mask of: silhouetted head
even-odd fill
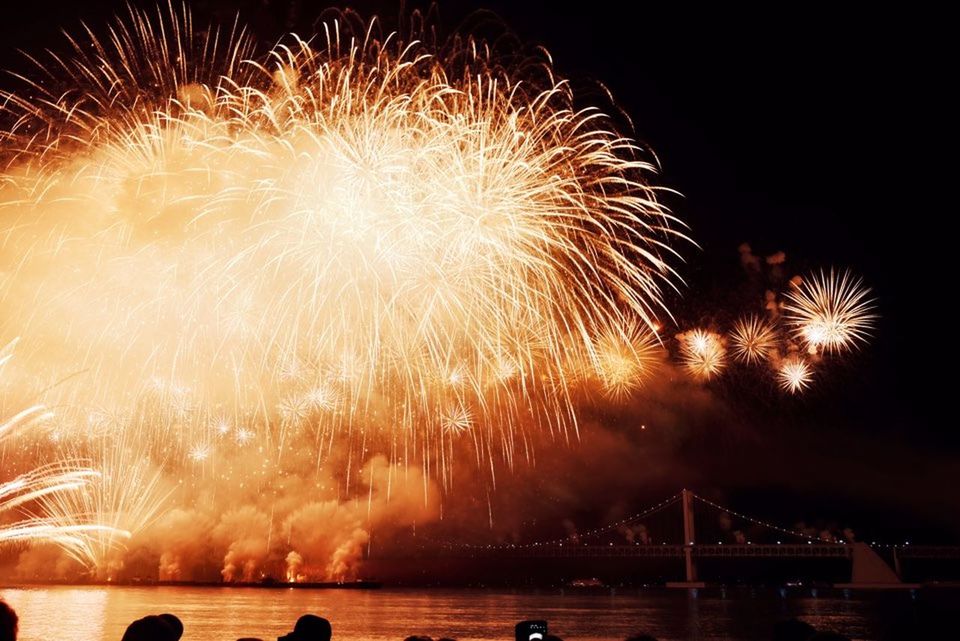
[[[164,613],[157,616],[167,624],[175,636],[171,637],[172,641],[177,641],[182,637],[184,630],[183,624],[178,617],[170,613]]]
[[[0,641],[16,641],[18,630],[18,618],[14,610],[5,602],[0,599]]]
[[[151,615],[132,622],[125,631],[121,641],[175,641],[180,638],[180,634],[174,629],[169,624],[162,616]]]
[[[327,619],[311,614],[307,614],[300,617],[296,623],[292,636],[297,641],[330,641],[332,634],[332,628],[330,623]]]
[[[809,637],[808,641],[850,641],[850,638],[844,635],[833,632],[826,631],[822,632],[818,632]]]
[[[806,641],[816,633],[815,628],[809,624],[800,620],[794,618],[776,623],[773,628],[772,641]]]

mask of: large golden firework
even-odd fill
[[[189,13],[150,17],[135,11],[105,38],[77,41],[73,58],[58,58],[43,78],[3,97],[12,125],[2,136],[5,158],[0,207],[4,245],[19,257],[16,274],[0,284],[0,299],[30,295],[3,320],[3,329],[26,336],[23,348],[37,378],[45,382],[84,372],[44,396],[61,407],[122,409],[134,423],[148,420],[159,439],[172,437],[197,462],[210,457],[210,426],[222,418],[256,427],[260,440],[275,445],[306,429],[314,434],[318,448],[362,431],[366,442],[403,440],[423,460],[471,431],[488,456],[512,447],[518,432],[546,424],[563,432],[576,424],[564,375],[569,364],[593,358],[592,337],[608,326],[651,325],[663,310],[662,288],[673,280],[671,241],[683,236],[649,180],[654,166],[595,108],[577,109],[570,86],[542,69],[538,77],[501,65],[487,47],[469,38],[442,54],[418,41],[377,37],[374,22],[357,39],[336,22],[325,25],[320,46],[295,38],[259,57],[243,32],[194,34]]]

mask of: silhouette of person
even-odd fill
[[[164,613],[157,616],[161,619],[168,625],[174,634],[171,638],[171,641],[179,641],[183,634],[184,630],[183,624],[178,617],[170,613]]]
[[[172,626],[164,616],[151,615],[137,620],[131,623],[126,630],[121,641],[177,641],[182,633],[182,624],[179,625],[179,632],[177,627]]]
[[[0,641],[16,641],[18,632],[18,618],[16,612],[4,601],[0,599]]]
[[[284,637],[280,637],[277,641],[330,641],[332,634],[332,628],[330,623],[327,619],[311,614],[305,614],[298,619],[292,632]]]
[[[781,621],[776,623],[773,628],[772,641],[806,641],[816,633],[815,628],[809,624],[796,618]]]

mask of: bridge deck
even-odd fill
[[[666,557],[679,558],[684,556],[684,546],[679,544],[647,545],[586,545],[567,544],[526,547],[482,549],[469,549],[447,552],[447,555],[476,557],[501,556],[520,558],[660,558]],[[851,558],[852,546],[841,544],[824,544],[794,544],[729,544],[725,545],[697,544],[692,546],[693,556],[697,558],[756,557],[810,558]]]

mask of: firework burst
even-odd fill
[[[202,461],[215,407],[236,408],[223,424],[253,424],[266,452],[291,441],[285,433],[311,434],[318,452],[403,440],[424,460],[456,437],[465,421],[478,426],[479,449],[510,463],[520,432],[548,424],[551,435],[577,428],[568,375],[573,363],[596,362],[608,394],[633,390],[648,364],[646,339],[626,335],[650,327],[665,310],[663,290],[676,281],[671,244],[686,237],[650,182],[654,165],[598,110],[577,108],[570,84],[556,78],[548,65],[503,66],[489,48],[466,37],[451,51],[394,36],[378,37],[376,22],[355,35],[342,23],[327,24],[317,45],[296,38],[260,56],[242,31],[194,33],[187,12],[150,16],[134,11],[104,38],[76,39],[74,56],[56,58],[19,91],[1,96],[11,127],[0,134],[6,168],[0,179],[0,235],[21,266],[0,287],[0,301],[29,290],[31,303],[4,317],[2,328],[30,336],[30,364],[45,381],[87,371],[46,394],[49,403],[67,407],[121,407],[158,442],[172,440],[185,457]],[[632,352],[599,354],[593,338],[618,325]]]
[[[714,332],[698,328],[680,335],[681,357],[683,365],[694,377],[704,380],[708,380],[718,375],[726,365],[726,350],[721,336]]]
[[[779,342],[779,338],[775,328],[768,322],[756,315],[750,315],[737,320],[730,334],[732,347],[731,351],[735,359],[748,364],[757,364],[767,360],[776,352]]]
[[[804,359],[792,356],[784,360],[781,364],[777,372],[777,378],[779,386],[784,390],[793,394],[797,394],[807,389],[811,383],[813,372],[809,363]]]
[[[796,336],[805,342],[812,354],[823,352],[834,353],[850,349],[866,341],[869,336],[876,318],[873,299],[860,278],[853,276],[848,270],[838,274],[832,268],[829,272],[820,271],[802,278],[785,294],[784,317]]]
[[[605,394],[611,398],[623,398],[640,388],[645,380],[653,374],[662,359],[663,350],[657,335],[647,327],[632,324],[625,327],[608,328],[596,338],[594,352],[594,368]]]

